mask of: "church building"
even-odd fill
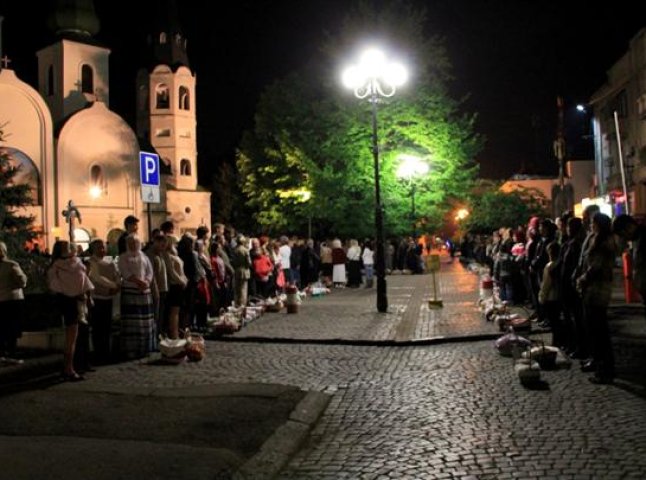
[[[31,184],[33,203],[27,210],[35,219],[34,226],[43,233],[41,245],[50,249],[57,238],[67,238],[67,225],[63,213],[71,200],[80,213],[81,221],[75,225],[74,239],[84,247],[92,238],[102,238],[113,246],[123,230],[123,219],[130,214],[140,219],[140,235],[146,240],[148,230],[167,220],[174,221],[176,234],[194,230],[201,225],[211,225],[210,193],[197,185],[197,171],[195,75],[190,69],[186,52],[187,42],[177,25],[168,22],[149,37],[154,61],[130,80],[137,91],[137,133],[116,113],[110,110],[109,50],[94,39],[99,27],[92,0],[60,1],[49,23],[57,37],[56,42],[37,52],[38,68],[37,90],[21,80],[5,61],[0,64],[0,124],[5,136],[0,148],[20,166],[19,181]],[[148,207],[142,200],[138,155],[141,150],[158,154],[161,162],[160,203],[150,203],[150,227]]]

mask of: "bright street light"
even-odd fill
[[[358,64],[345,69],[342,75],[342,79],[345,86],[354,91],[355,96],[360,99],[367,98],[372,105],[372,147],[374,163],[375,187],[375,205],[376,249],[377,295],[377,308],[379,312],[387,312],[388,306],[385,272],[385,256],[383,222],[383,207],[381,203],[380,188],[379,157],[377,121],[377,107],[378,97],[390,97],[394,95],[397,88],[406,82],[408,75],[406,70],[401,64],[388,61],[384,53],[374,48],[365,51],[360,57]]]
[[[464,220],[469,214],[469,212],[466,208],[462,208],[457,211],[455,219],[458,221]]]
[[[416,229],[416,217],[415,198],[416,188],[415,177],[426,175],[429,171],[429,165],[418,157],[411,155],[403,154],[398,157],[401,161],[400,165],[397,170],[397,176],[400,178],[405,179],[410,183],[412,207],[411,216],[413,231],[413,238],[416,238],[417,234]]]

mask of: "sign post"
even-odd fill
[[[152,225],[151,214],[151,203],[160,203],[160,166],[159,157],[156,153],[142,152],[139,153],[140,168],[141,194],[142,201],[147,204],[148,239],[151,240]]]

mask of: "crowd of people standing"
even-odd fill
[[[615,375],[614,360],[608,325],[607,312],[612,293],[613,273],[617,256],[621,253],[620,241],[635,241],[637,290],[646,294],[646,262],[644,229],[631,217],[622,214],[614,219],[600,212],[598,206],[590,205],[584,211],[581,219],[568,212],[556,219],[533,217],[526,227],[498,229],[489,238],[482,236],[465,238],[461,247],[463,256],[471,256],[481,263],[489,265],[493,277],[499,288],[501,300],[518,305],[525,305],[533,310],[532,316],[543,327],[551,329],[554,343],[571,357],[580,359],[582,371],[595,373],[590,379],[594,383],[611,383]]]

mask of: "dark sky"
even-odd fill
[[[633,0],[618,0],[601,8],[589,1],[457,0],[418,0],[428,8],[427,33],[442,35],[454,68],[453,96],[470,95],[464,109],[479,114],[477,130],[488,138],[486,146],[478,158],[483,178],[502,178],[523,169],[530,173],[548,173],[556,169],[550,150],[556,127],[556,95],[565,97],[567,133],[570,147],[579,147],[587,122],[573,112],[576,103],[585,101],[605,82],[605,72],[627,49],[629,40],[646,24],[646,3]],[[345,15],[352,0],[281,0],[218,2],[203,0],[180,0],[180,18],[189,42],[189,54],[193,69],[197,73],[198,143],[201,183],[208,184],[207,178],[214,162],[231,159],[243,130],[252,126],[255,103],[262,87],[317,55],[320,40],[324,32],[333,34]],[[134,117],[135,73],[142,60],[145,36],[150,27],[150,12],[131,10],[132,5],[156,4],[148,0],[95,0],[102,26],[97,38],[111,49],[111,107],[131,122]],[[46,2],[32,1],[0,0],[0,15],[4,15],[4,51],[13,61],[11,65],[24,80],[34,84],[36,69],[35,51],[51,42],[52,37],[45,27]]]

